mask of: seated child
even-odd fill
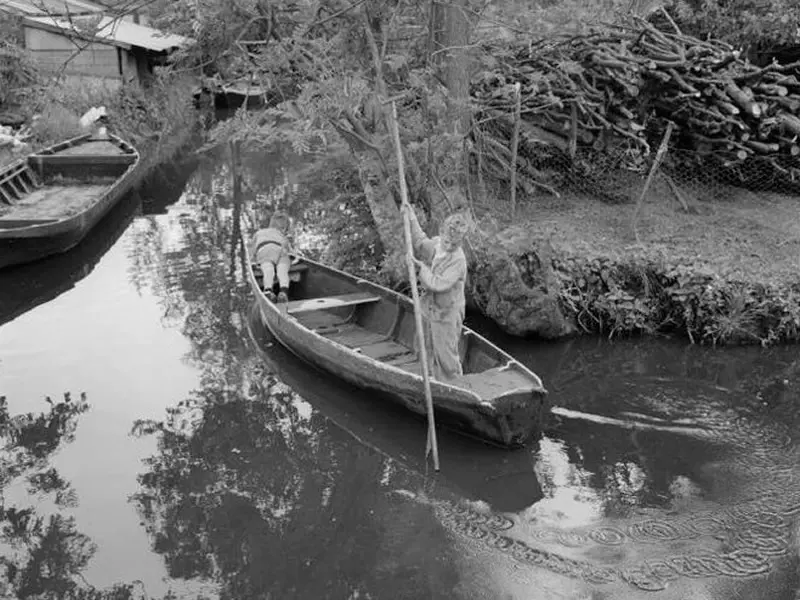
[[[268,228],[263,228],[257,231],[251,243],[250,260],[261,264],[263,279],[263,285],[267,296],[272,302],[276,300],[273,289],[276,274],[280,289],[276,302],[283,303],[288,301],[289,275],[291,246],[287,237],[290,226],[290,220],[287,214],[277,210],[271,217]]]

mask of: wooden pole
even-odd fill
[[[515,216],[516,210],[516,191],[517,169],[517,160],[519,141],[519,137],[521,121],[521,85],[518,81],[515,85],[515,118],[511,144],[511,152],[512,152],[510,164],[510,189],[511,211],[512,220]]]
[[[639,198],[636,205],[633,217],[633,226],[636,242],[640,242],[638,233],[637,224],[638,216],[654,176],[660,165],[666,152],[668,145],[674,126],[673,122],[669,121],[665,132],[659,147]]]
[[[426,456],[432,450],[434,469],[439,472],[439,462],[433,405],[428,366],[426,342],[422,317],[415,265],[413,261],[413,247],[409,215],[403,210],[403,217],[406,248],[406,259],[413,300],[417,335],[421,361],[427,414],[428,418],[428,441],[426,449]],[[402,203],[410,210],[411,209],[408,199],[403,156],[397,120],[396,104],[392,101],[390,121],[397,159],[400,190]]]

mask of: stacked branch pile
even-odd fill
[[[724,168],[749,165],[756,160],[777,175],[800,178],[800,63],[757,67],[740,58],[738,50],[720,41],[705,41],[675,32],[661,31],[643,20],[634,27],[617,27],[608,31],[523,45],[495,46],[489,49],[495,63],[494,68],[472,83],[472,99],[478,104],[481,137],[499,162],[508,165],[516,99],[515,83],[521,83],[521,148],[543,143],[575,157],[577,149],[589,147],[597,151],[625,150],[646,158],[657,144],[668,120],[674,121],[677,127],[671,146],[692,151],[681,154],[707,167],[710,162]],[[531,179],[541,178],[541,172],[529,168],[526,173],[525,151],[516,166]]]

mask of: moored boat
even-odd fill
[[[359,387],[380,392],[382,397],[392,399],[417,415],[426,415],[421,364],[414,348],[415,330],[414,307],[409,298],[378,285],[308,259],[300,259],[292,268],[291,301],[282,305],[271,302],[262,291],[259,268],[255,264],[249,271],[250,284],[256,296],[262,320],[280,343],[308,362]],[[480,335],[464,326],[461,337],[460,352],[464,374],[448,381],[430,380],[437,423],[455,431],[505,447],[519,446],[539,437],[549,412],[546,390],[536,374]]]
[[[65,252],[79,243],[86,235],[131,188],[135,171],[139,163],[139,154],[133,146],[113,135],[100,140],[88,134],[68,140],[32,154],[7,166],[0,170],[0,268],[34,261],[49,255]]]
[[[260,108],[270,103],[274,97],[274,92],[252,81],[248,78],[242,78],[226,83],[209,77],[192,92],[196,105],[202,105],[204,97],[211,102],[215,110],[227,110],[238,109],[243,106],[247,108]]]

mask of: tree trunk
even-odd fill
[[[400,259],[403,255],[405,249],[401,216],[388,183],[389,179],[382,166],[376,159],[361,154],[358,158],[358,166],[359,174],[366,200],[372,214],[379,236],[384,247],[385,259],[384,270],[400,280],[405,278],[402,261]]]
[[[433,14],[432,22],[433,30],[431,54],[435,65],[449,92],[450,112],[452,118],[450,132],[464,134],[469,130],[469,78],[471,63],[468,47],[473,23],[472,15],[467,0],[454,0],[448,3],[434,2],[432,6]]]
[[[448,93],[448,122],[444,126],[448,132],[463,136],[469,131],[471,120],[469,104],[469,89],[471,65],[471,58],[468,48],[474,20],[474,15],[469,6],[468,0],[453,0],[447,3],[432,2],[432,14],[431,23],[432,31],[430,52],[433,64],[437,67],[440,79],[445,82]],[[459,187],[468,192],[469,170],[467,159],[462,146],[454,150],[457,168],[450,177],[446,177],[445,185]]]

